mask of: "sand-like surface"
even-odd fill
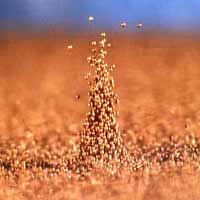
[[[66,146],[66,148],[76,141],[87,111],[87,99],[88,85],[84,77],[90,69],[85,58],[90,55],[89,42],[97,36],[86,37],[61,35],[47,36],[33,37],[24,36],[18,37],[14,36],[2,37],[0,41],[0,138],[12,137],[14,141],[24,137],[40,137],[59,136]],[[127,146],[131,147],[132,142],[136,142],[138,137],[144,137],[145,143],[153,144],[171,135],[185,137],[188,133],[199,138],[200,115],[200,59],[199,54],[200,46],[199,39],[194,37],[149,35],[149,34],[122,36],[112,34],[110,38],[112,46],[108,56],[108,63],[117,65],[114,74],[116,88],[120,101],[119,109],[120,113],[118,121]],[[132,178],[113,181],[107,179],[103,182],[96,179],[88,182],[74,180],[70,182],[64,179],[61,175],[50,180],[36,181],[38,180],[27,181],[25,177],[20,179],[18,183],[9,183],[1,177],[0,199],[7,199],[117,199],[199,199],[200,195],[199,186],[199,164],[195,170],[189,165],[170,174],[150,175],[147,171],[136,174]],[[67,46],[72,44],[73,48],[69,51]],[[80,95],[80,99],[76,99],[76,95]],[[52,145],[53,141],[49,140],[48,141]]]

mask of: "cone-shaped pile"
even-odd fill
[[[119,101],[117,96],[114,90],[114,80],[111,74],[115,66],[113,65],[109,66],[105,61],[105,58],[107,54],[107,50],[110,46],[105,37],[105,33],[102,33],[100,41],[97,43],[96,41],[92,42],[92,56],[88,57],[88,61],[93,69],[94,73],[92,80],[88,81],[89,87],[89,101],[88,105],[89,107],[89,111],[86,116],[86,119],[83,126],[83,129],[80,135],[79,156],[82,161],[89,161],[95,163],[100,161],[105,164],[113,161],[119,166],[126,165],[130,162],[130,157],[123,143],[116,119],[118,114],[116,107]]]

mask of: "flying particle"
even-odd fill
[[[126,22],[122,22],[121,25],[122,29],[123,28],[127,26]]]
[[[188,127],[188,125],[186,124],[184,126],[186,130]]]
[[[88,20],[91,22],[94,21],[94,17],[93,16],[89,16]]]
[[[111,71],[115,69],[116,65],[115,67],[115,64],[112,64],[110,67]]]
[[[90,44],[93,46],[94,46],[98,43],[95,41],[94,41]]]
[[[100,47],[103,47],[101,48],[105,47],[106,40],[101,40],[99,43]]]
[[[72,45],[68,45],[68,50],[70,50],[74,47]]]
[[[85,77],[86,80],[89,79],[90,75],[91,77],[91,73],[90,72],[86,74]]]
[[[140,23],[136,25],[136,28],[142,28],[144,26],[142,25],[144,24]]]
[[[80,95],[78,93],[75,97],[77,100],[80,99]]]
[[[96,53],[97,51],[96,47],[95,49],[94,47],[92,50],[93,53]]]
[[[100,35],[103,37],[106,37],[106,33],[104,32],[103,31]]]

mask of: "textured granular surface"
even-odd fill
[[[106,39],[106,33],[101,33],[100,41],[95,41],[89,46],[90,41],[79,40],[68,37],[67,46],[65,41],[56,42],[52,39],[35,42],[23,40],[16,41],[8,39],[2,42],[0,63],[1,69],[1,76],[0,95],[5,98],[0,99],[1,114],[0,127],[0,199],[128,199],[147,199],[196,199],[200,196],[199,185],[200,150],[199,131],[199,95],[198,90],[200,83],[198,79],[199,69],[198,48],[197,44],[187,40],[176,40],[148,39],[148,45],[142,40],[121,39],[117,38],[110,44]],[[86,56],[92,47],[92,56],[87,58],[91,69],[87,68]],[[89,82],[89,92],[86,84],[84,78]],[[166,47],[157,47],[161,44]],[[14,59],[8,59],[11,55]],[[117,111],[121,111],[119,117]],[[116,82],[116,88],[114,82],[114,78]],[[62,46],[64,42],[66,46]]]

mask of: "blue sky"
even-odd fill
[[[181,30],[196,30],[200,29],[200,0],[0,0],[0,29],[29,28],[37,29],[47,27],[62,26],[68,29],[83,29],[89,26],[87,19],[92,14],[95,18],[94,26],[97,28],[102,28],[114,30],[118,28],[121,21],[126,20],[130,25],[130,29],[134,29],[134,24],[141,22],[144,23],[147,29],[153,29],[158,28],[158,29]]]

